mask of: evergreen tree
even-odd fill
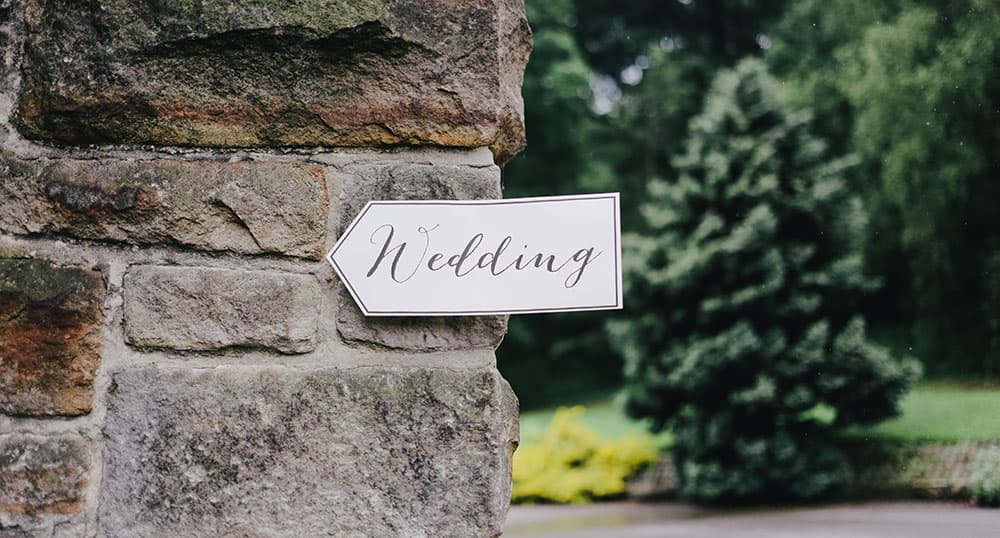
[[[860,202],[847,189],[842,175],[851,162],[827,157],[824,143],[810,134],[808,116],[790,109],[780,89],[758,60],[747,60],[716,77],[701,115],[692,120],[685,153],[673,162],[680,178],[673,182],[653,181],[642,211],[648,233],[626,239],[628,320],[610,323],[609,330],[625,359],[627,409],[633,416],[653,418],[654,428],[671,427],[675,436],[673,454],[684,496],[701,500],[730,500],[792,497],[807,498],[826,493],[849,478],[850,470],[832,435],[838,427],[873,422],[896,414],[897,401],[917,374],[913,362],[900,363],[866,339],[863,322],[855,314],[856,298],[877,288],[877,282],[864,275],[854,241],[865,222]]]
[[[740,56],[761,52],[756,37],[781,12],[785,1],[735,0],[686,4],[647,0],[625,3],[602,0],[526,0],[527,15],[534,34],[534,47],[523,82],[528,147],[507,164],[503,172],[505,197],[511,197],[617,191],[621,193],[622,230],[635,230],[641,225],[637,209],[649,177],[673,175],[669,158],[682,147],[686,123],[701,107],[707,86],[715,70],[732,65]],[[603,330],[605,321],[619,313],[589,312],[579,313],[512,316],[507,337],[498,350],[498,367],[516,390],[525,409],[577,402],[605,395],[620,387],[622,367]],[[623,81],[622,70],[630,66],[643,72],[641,80]]]

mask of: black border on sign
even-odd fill
[[[381,317],[398,316],[402,317],[429,316],[466,316],[545,313],[576,311],[588,311],[622,309],[622,272],[619,241],[620,233],[620,221],[619,192],[599,194],[522,198],[501,200],[405,200],[369,201],[342,234],[335,245],[326,256],[327,261],[332,265],[341,281],[366,316]],[[615,290],[615,303],[603,305],[586,305],[566,307],[461,311],[457,310],[439,311],[370,311],[346,277],[344,272],[334,259],[334,255],[370,209],[378,205],[437,205],[441,206],[468,205],[481,206],[544,203],[585,200],[601,200],[611,198],[613,209],[614,236]]]

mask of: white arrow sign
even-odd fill
[[[619,193],[501,200],[369,201],[326,257],[366,316],[486,315],[614,309],[622,308]]]

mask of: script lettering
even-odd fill
[[[384,224],[373,231],[370,238],[370,244],[381,244],[381,249],[365,276],[372,278],[388,258],[389,276],[395,282],[401,284],[411,280],[421,268],[436,272],[451,267],[456,278],[466,277],[475,271],[486,271],[494,277],[499,277],[509,271],[522,271],[532,269],[540,269],[550,273],[559,273],[567,268],[571,269],[563,281],[565,288],[572,288],[579,284],[588,266],[603,253],[592,247],[580,248],[567,256],[561,256],[557,253],[531,252],[528,244],[522,243],[522,252],[511,258],[504,256],[513,242],[512,236],[504,236],[493,249],[477,256],[477,251],[487,239],[483,233],[474,233],[459,253],[433,252],[428,256],[432,240],[431,235],[439,226],[427,227],[421,226],[416,229],[423,237],[423,248],[418,256],[405,258],[409,244],[405,240],[394,243],[395,229],[392,224]],[[413,268],[404,276],[400,276],[401,266]]]

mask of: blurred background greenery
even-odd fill
[[[526,0],[535,43],[523,86],[529,145],[504,168],[505,197],[620,191],[626,254],[626,306],[623,311],[511,317],[508,336],[498,351],[498,365],[522,402],[525,444],[543,441],[555,407],[593,402],[595,407],[574,417],[614,441],[635,429],[668,432],[642,442],[671,448],[684,495],[703,500],[739,498],[764,492],[773,497],[808,497],[828,492],[851,477],[850,461],[838,447],[842,433],[892,439],[999,440],[1000,426],[1000,208],[1000,4],[993,0],[632,0]],[[924,376],[915,392],[903,397],[920,369]],[[578,456],[566,468],[583,466]]]

